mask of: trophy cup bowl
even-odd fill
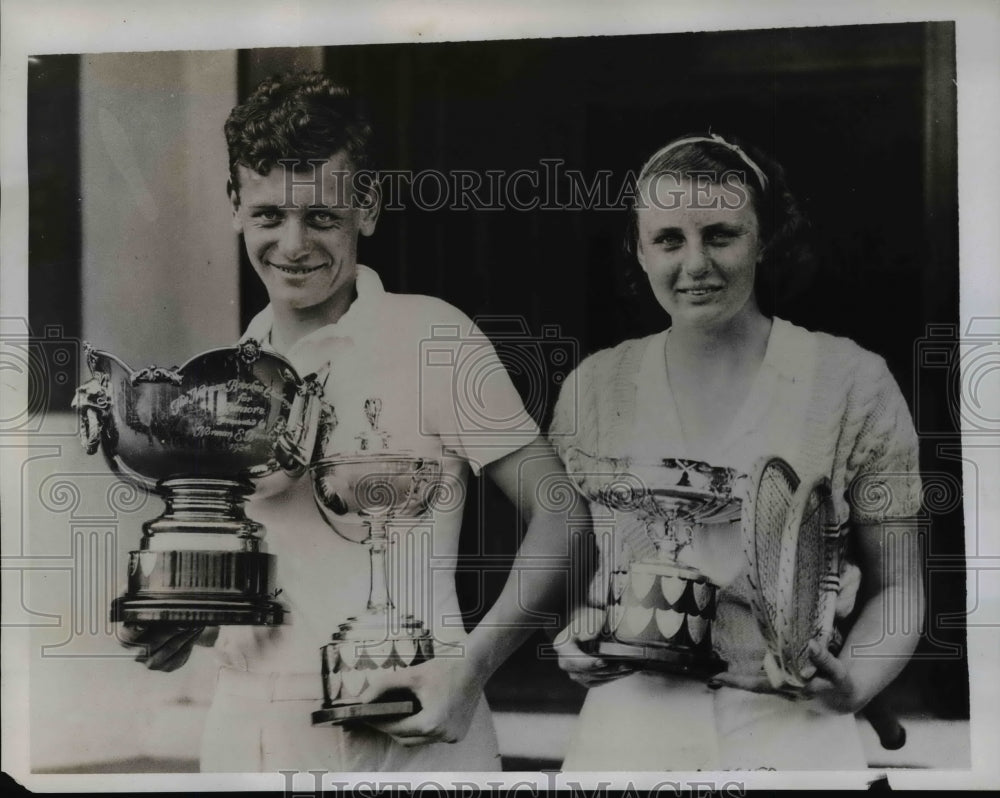
[[[741,518],[741,501],[736,488],[741,477],[734,469],[715,467],[693,460],[667,458],[650,462],[594,456],[577,449],[570,449],[568,470],[579,492],[587,499],[615,511],[633,513],[641,519],[652,534],[657,553],[614,568],[610,580],[604,624],[591,649],[604,658],[629,661],[644,669],[707,677],[728,667],[712,648],[711,625],[715,617],[717,586],[701,572],[677,561],[677,554],[687,542],[678,536],[678,526],[705,523],[731,523]]]
[[[315,499],[322,517],[333,530],[348,541],[365,544],[369,550],[371,569],[369,597],[365,611],[341,623],[331,642],[321,646],[321,673],[324,701],[321,709],[312,712],[313,725],[406,716],[420,709],[413,695],[383,696],[377,701],[362,703],[357,698],[368,686],[369,671],[411,667],[434,657],[433,636],[421,621],[408,614],[398,619],[387,588],[385,550],[388,544],[387,523],[395,520],[418,519],[430,511],[442,474],[440,460],[403,453],[382,451],[324,457],[313,462],[311,469]]]
[[[174,369],[151,367],[135,371],[115,356],[84,345],[92,378],[78,388],[73,403],[79,414],[81,440],[89,455],[100,449],[111,470],[123,479],[159,495],[167,507],[162,515],[145,523],[139,549],[130,553],[127,592],[112,602],[111,621],[129,624],[160,622],[184,624],[276,624],[282,621],[283,607],[272,599],[273,556],[263,552],[263,526],[244,515],[243,504],[258,486],[273,491],[305,472],[316,429],[319,387],[313,375],[302,381],[284,358],[262,350],[256,341],[247,340],[237,346],[206,351]]]

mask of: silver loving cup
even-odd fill
[[[311,464],[314,496],[322,517],[335,532],[347,540],[368,546],[371,567],[368,602],[363,612],[346,619],[332,635],[332,641],[321,647],[321,675],[324,699],[322,707],[311,714],[313,724],[342,723],[358,719],[372,720],[409,715],[420,708],[413,694],[383,695],[376,701],[362,703],[358,697],[369,685],[368,675],[378,670],[411,667],[434,657],[433,635],[423,622],[409,614],[399,617],[388,590],[386,574],[387,523],[394,521],[419,519],[430,512],[442,479],[442,466],[438,459],[382,450],[321,457]]]
[[[133,624],[149,622],[270,625],[281,623],[284,610],[273,594],[273,556],[264,552],[262,525],[245,516],[244,502],[253,491],[276,492],[306,471],[318,422],[320,385],[314,374],[302,380],[284,357],[264,351],[255,340],[247,340],[236,346],[205,351],[174,370],[153,366],[135,371],[115,356],[84,344],[91,378],[78,388],[72,404],[79,414],[81,440],[89,455],[100,449],[111,470],[121,478],[158,495],[166,505],[163,515],[144,523],[139,549],[130,553],[127,592],[112,602],[111,621]]]
[[[652,462],[596,456],[572,447],[567,455],[567,470],[578,491],[587,499],[618,512],[633,514],[642,520],[653,543],[652,550],[629,562],[615,562],[611,570],[603,628],[592,648],[604,658],[628,660],[641,668],[707,677],[728,667],[712,648],[711,625],[715,617],[717,586],[706,575],[677,561],[678,554],[690,542],[694,523],[731,523],[741,518],[741,475],[732,469],[716,467],[698,461],[668,458]]]

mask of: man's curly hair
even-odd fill
[[[234,107],[224,125],[229,157],[229,176],[227,191],[238,196],[239,188],[238,166],[242,165],[264,176],[281,161],[295,160],[305,167],[308,161],[325,160],[344,149],[356,170],[372,169],[371,145],[372,128],[360,104],[350,91],[321,72],[300,72],[270,77],[264,80],[244,102]]]

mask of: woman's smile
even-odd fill
[[[678,288],[674,290],[677,292],[685,295],[692,299],[699,299],[712,296],[723,290],[725,286],[712,285],[714,286],[701,286],[686,288]]]

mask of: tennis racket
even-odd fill
[[[774,689],[782,687],[785,681],[780,666],[781,639],[779,633],[781,622],[778,615],[782,602],[781,597],[789,591],[783,590],[779,577],[784,532],[793,498],[800,484],[798,476],[787,462],[779,458],[760,459],[753,469],[743,507],[742,523],[743,543],[749,567],[751,609],[766,643],[765,668]]]
[[[773,688],[794,695],[817,673],[808,651],[811,641],[837,654],[843,642],[834,622],[846,545],[847,524],[837,524],[829,481],[825,476],[803,483],[789,464],[780,458],[763,458],[753,469],[744,508],[742,530],[751,586],[751,607],[767,646],[764,667]],[[877,733],[884,748],[895,749],[905,743],[905,732],[883,696],[876,696],[863,712]]]

